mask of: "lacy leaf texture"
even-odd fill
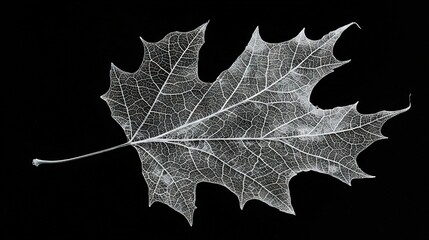
[[[192,226],[195,204],[196,185],[200,182],[208,182],[225,186],[238,197],[241,209],[250,199],[257,199],[281,211],[293,214],[289,186],[290,179],[300,172],[312,170],[332,176],[349,185],[353,179],[371,177],[359,168],[356,161],[357,155],[375,141],[385,138],[380,131],[383,124],[390,118],[407,110],[383,111],[371,114],[360,114],[356,109],[356,104],[328,109],[320,109],[308,101],[313,88],[325,76],[349,61],[339,61],[333,55],[334,44],[343,32],[351,23],[327,34],[319,40],[309,40],[302,30],[294,39],[280,43],[268,43],[263,40],[256,29],[244,51],[228,70],[223,71],[213,83],[202,82],[198,76],[198,53],[204,41],[205,24],[190,32],[171,32],[156,44],[142,39],[144,50],[143,60],[138,70],[132,73],[123,71],[112,64],[110,75],[111,81],[109,90],[102,97],[110,108],[112,116],[123,129],[130,143],[138,152],[142,165],[142,172],[148,186],[150,205],[157,201],[165,204],[184,215]]]

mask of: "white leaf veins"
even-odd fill
[[[196,185],[200,182],[216,183],[226,187],[238,197],[241,209],[248,200],[257,199],[286,213],[294,213],[288,187],[290,179],[298,173],[310,170],[330,175],[348,184],[354,179],[371,177],[363,172],[357,165],[356,158],[361,151],[377,140],[384,138],[380,130],[385,121],[409,108],[396,111],[382,111],[372,114],[360,114],[356,109],[356,104],[328,109],[316,108],[309,100],[312,89],[322,78],[348,61],[339,61],[333,55],[334,44],[343,32],[351,23],[327,34],[319,40],[309,40],[302,30],[293,40],[280,43],[269,43],[262,40],[257,28],[244,51],[228,70],[223,71],[213,84],[202,82],[198,77],[198,53],[204,41],[205,24],[190,32],[172,32],[157,43],[143,41],[144,57],[141,65],[136,72],[130,73],[123,71],[112,65],[110,89],[101,97],[107,102],[113,117],[123,129],[131,145],[138,151],[142,165],[142,172],[149,188],[149,203],[162,202],[185,216],[191,225],[194,217]]]

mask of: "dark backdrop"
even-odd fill
[[[429,25],[422,7],[407,1],[396,3],[386,1],[329,3],[301,1],[229,3],[158,3],[118,1],[114,3],[89,4],[82,2],[20,5],[2,10],[14,16],[4,22],[12,30],[3,30],[4,38],[12,39],[13,45],[2,46],[13,51],[11,67],[2,70],[10,76],[2,80],[2,111],[4,147],[1,160],[1,196],[0,235],[2,239],[37,239],[41,237],[60,239],[222,239],[228,238],[243,239],[349,239],[429,239],[429,233],[426,161],[429,157],[425,154],[428,132],[424,115],[428,61],[427,40],[424,35]],[[285,214],[258,201],[249,201],[242,212],[235,196],[224,187],[206,183],[198,184],[194,225],[190,228],[184,217],[163,204],[156,203],[149,209],[146,183],[141,174],[140,162],[135,150],[130,147],[70,163],[35,167],[31,165],[32,158],[54,159],[74,156],[110,147],[125,142],[126,138],[118,124],[111,117],[107,105],[98,97],[109,88],[110,62],[127,71],[137,70],[144,52],[139,36],[148,41],[157,41],[171,31],[189,31],[209,20],[205,44],[200,51],[199,74],[203,81],[214,81],[218,74],[229,67],[243,50],[257,25],[265,41],[278,42],[291,39],[305,26],[308,38],[317,39],[328,32],[353,21],[357,22],[362,29],[354,26],[346,31],[335,46],[335,55],[341,60],[353,60],[323,79],[312,92],[311,101],[323,109],[359,102],[358,109],[362,114],[408,107],[411,93],[412,110],[387,121],[382,132],[390,139],[376,142],[358,156],[358,165],[375,179],[353,180],[351,187],[329,176],[311,172],[298,174],[291,182],[291,194],[296,216]]]

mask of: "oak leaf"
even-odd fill
[[[165,204],[184,215],[192,226],[195,204],[195,192],[198,182],[208,182],[225,186],[238,197],[241,209],[250,199],[257,199],[284,212],[293,214],[289,186],[290,179],[298,173],[310,170],[330,175],[349,185],[353,179],[371,177],[359,168],[356,161],[357,155],[375,141],[385,138],[380,131],[383,124],[390,118],[407,110],[383,111],[371,114],[361,114],[356,109],[356,104],[328,109],[321,109],[313,105],[309,99],[313,88],[322,78],[349,61],[339,61],[333,55],[334,44],[351,23],[327,34],[319,40],[309,40],[302,30],[294,39],[280,43],[269,43],[263,40],[256,29],[244,51],[228,70],[223,71],[213,83],[202,82],[198,76],[198,53],[204,41],[205,24],[192,31],[170,33],[157,43],[143,41],[144,51],[143,60],[138,70],[132,73],[123,71],[112,64],[110,75],[111,81],[110,88],[102,97],[110,108],[112,116],[125,132],[128,142],[120,146],[132,145],[138,152],[142,165],[142,172],[148,186],[150,205],[157,201]]]

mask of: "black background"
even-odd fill
[[[153,3],[142,1],[134,3],[120,2],[91,4],[82,2],[23,5],[2,9],[14,16],[3,23],[11,28],[3,31],[4,37],[12,41],[12,45],[4,45],[5,50],[13,50],[9,62],[13,67],[3,68],[2,103],[3,148],[1,162],[0,238],[5,239],[87,239],[250,239],[429,239],[428,175],[426,147],[428,132],[425,119],[428,59],[426,32],[429,26],[423,7],[410,2],[398,3],[385,1],[328,3],[303,1],[223,3]],[[390,139],[376,142],[358,156],[358,164],[363,170],[377,178],[353,181],[350,187],[331,177],[313,172],[302,173],[291,180],[291,194],[296,216],[285,214],[258,201],[249,201],[242,212],[235,196],[224,187],[207,183],[198,184],[193,228],[189,226],[185,218],[165,205],[158,203],[149,208],[147,190],[136,151],[130,147],[69,163],[35,167],[31,165],[32,158],[53,159],[70,157],[110,147],[125,142],[126,138],[118,124],[111,117],[107,105],[98,97],[109,88],[110,62],[127,71],[136,71],[144,54],[139,35],[148,41],[157,41],[173,30],[189,31],[209,20],[205,44],[200,51],[199,74],[203,81],[214,81],[218,74],[229,67],[246,46],[254,29],[258,26],[263,39],[270,42],[281,42],[294,37],[305,26],[308,38],[317,39],[328,32],[353,21],[357,22],[362,29],[354,26],[347,30],[336,44],[334,53],[339,60],[353,60],[323,79],[312,92],[311,101],[323,109],[359,102],[358,109],[362,114],[408,107],[410,93],[412,109],[388,121],[382,131]]]

